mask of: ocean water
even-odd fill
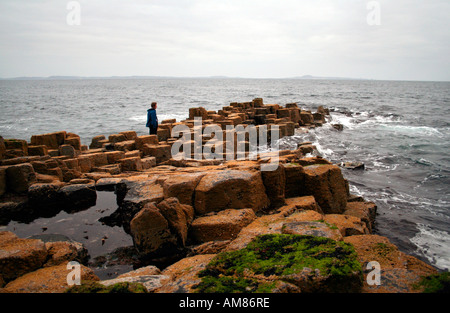
[[[315,110],[320,104],[332,110],[330,122],[344,124],[343,132],[336,131],[328,124],[304,134],[299,133],[290,138],[282,138],[281,147],[295,147],[298,142],[311,141],[317,146],[319,154],[333,162],[356,161],[365,163],[365,171],[342,170],[350,183],[351,192],[376,203],[378,207],[376,233],[387,237],[403,251],[414,255],[443,270],[450,269],[450,119],[450,82],[422,82],[327,80],[249,79],[164,79],[60,80],[0,81],[0,135],[5,138],[30,139],[31,135],[63,130],[79,134],[84,144],[89,144],[92,137],[99,135],[108,135],[127,130],[134,130],[139,134],[147,134],[146,121],[146,111],[152,101],[158,101],[158,120],[173,118],[180,120],[188,117],[188,108],[202,106],[209,110],[218,110],[231,102],[250,101],[256,97],[263,97],[266,104],[273,103],[284,104],[296,101],[302,108]]]

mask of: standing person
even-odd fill
[[[156,112],[157,104],[156,102],[152,102],[151,107],[152,108],[148,109],[147,118],[147,122],[146,127],[149,127],[149,134],[152,135],[157,135],[158,123],[157,115]]]

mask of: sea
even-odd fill
[[[293,79],[188,78],[151,78],[145,79],[58,79],[36,80],[0,80],[0,137],[30,140],[31,135],[63,130],[78,134],[84,144],[89,145],[93,136],[114,134],[132,129],[140,135],[147,134],[146,112],[151,102],[156,101],[159,121],[175,118],[179,121],[187,118],[190,107],[203,107],[209,110],[218,110],[232,102],[246,102],[258,97],[263,98],[265,104],[284,104],[295,102],[303,109],[315,111],[319,105],[329,108],[331,113],[328,123],[307,133],[297,132],[294,136],[281,139],[280,148],[295,148],[299,142],[311,141],[317,148],[317,154],[337,164],[341,162],[362,162],[365,166],[364,170],[342,169],[345,177],[349,181],[351,193],[376,203],[378,210],[375,233],[387,237],[404,252],[415,256],[442,270],[449,270],[450,262],[450,82],[427,82],[405,81]],[[343,124],[343,132],[331,128],[334,123]],[[15,224],[14,229],[20,228],[20,224]]]

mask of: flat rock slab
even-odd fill
[[[326,214],[324,217],[324,221],[332,225],[336,226],[344,237],[347,236],[360,235],[369,234],[369,231],[364,222],[362,222],[360,218],[354,216],[339,214]]]
[[[4,281],[7,282],[27,273],[35,270],[41,267],[45,263],[48,254],[43,241],[36,239],[23,239],[19,238],[14,234],[10,232],[0,232],[0,273]]]
[[[305,221],[303,222],[288,222],[283,224],[282,231],[283,235],[284,234],[307,235],[319,237],[324,237],[329,238],[335,240],[342,240],[342,236],[337,228],[333,227],[321,222],[316,222],[312,221],[312,222]]]
[[[76,209],[88,207],[95,205],[97,199],[97,195],[95,187],[95,184],[78,184],[76,185],[69,185],[61,188],[58,192],[60,200],[63,203],[70,209],[74,208]]]
[[[193,291],[194,286],[195,286],[202,281],[198,276],[198,273],[203,270],[215,255],[216,254],[208,254],[204,255],[201,255],[185,258],[173,264],[165,269],[161,274],[168,276],[169,280],[160,288],[156,289],[155,292],[160,293],[187,293]]]
[[[378,262],[381,271],[380,280],[380,285],[369,286],[365,280],[362,292],[371,293],[401,293],[420,292],[420,289],[415,289],[414,286],[424,276],[436,274],[438,270],[414,257],[399,251],[397,247],[390,242],[388,238],[377,235],[355,235],[355,236],[344,237],[344,241],[353,244],[359,260],[364,270],[369,262]],[[369,271],[373,269],[369,267]]]
[[[73,269],[67,269],[67,264],[62,264],[62,265],[43,268],[33,272],[26,274],[7,284],[3,290],[3,292],[10,293],[61,293],[70,287],[67,282],[67,277],[72,270]],[[93,272],[92,270],[85,266],[80,265],[81,275],[81,281],[98,281],[99,279]]]
[[[157,183],[156,179],[147,177],[146,179],[134,181],[124,181],[126,193],[120,206],[129,207],[135,207],[140,209],[146,204],[152,202],[159,202],[164,199],[164,195],[162,186]]]
[[[180,203],[184,204],[193,205],[193,197],[195,189],[200,181],[200,180],[206,173],[198,172],[200,173],[188,173],[181,175],[173,175],[169,177],[164,181],[163,185],[164,197],[167,198],[174,197],[178,198]]]
[[[195,240],[201,242],[205,242],[219,240],[219,241],[228,240],[236,238],[240,230],[256,219],[256,215],[252,209],[245,209],[239,210],[230,209],[200,217],[194,220],[191,226],[191,232]]]
[[[156,289],[162,287],[162,282],[163,282],[169,279],[169,276],[163,275],[142,275],[138,276],[134,276],[124,277],[108,280],[98,282],[106,287],[119,283],[125,283],[123,282],[132,283],[138,283],[142,284],[146,288],[148,292],[152,292]]]

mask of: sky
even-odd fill
[[[82,0],[76,1],[54,0],[0,0],[0,77],[67,76],[176,76],[184,77],[219,76],[261,78],[285,78],[305,75],[393,80],[425,80],[450,81],[450,22],[450,0],[383,0],[377,1],[355,0],[114,0]]]

